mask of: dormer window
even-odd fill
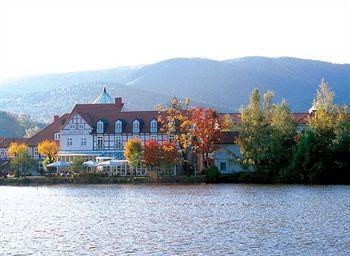
[[[140,124],[138,120],[134,120],[133,123],[133,133],[139,133],[140,131]]]
[[[154,118],[150,123],[150,132],[153,133],[157,133],[157,122]]]
[[[100,119],[97,123],[97,133],[103,133],[104,129],[104,125],[102,121]]]
[[[117,120],[115,123],[115,133],[122,133],[122,121],[121,120]]]

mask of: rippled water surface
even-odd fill
[[[252,185],[199,185],[195,186],[105,185],[99,186],[84,186],[13,187],[0,187],[0,225],[0,255],[123,255],[127,254],[142,255],[217,255],[240,254],[279,255],[283,254],[314,255],[326,254],[341,255],[350,255],[350,186],[274,186]]]

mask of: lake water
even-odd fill
[[[244,254],[253,255],[350,255],[350,186],[294,186],[234,185],[222,185],[100,185],[78,186],[18,187],[0,187],[0,255],[191,255],[240,255]]]

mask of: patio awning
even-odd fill
[[[70,165],[71,164],[66,162],[60,161],[58,161],[47,165],[47,167],[58,167],[56,168],[63,167],[69,167]]]
[[[93,167],[97,166],[97,162],[92,161],[90,160],[91,161],[87,161],[83,163],[83,165],[89,167]]]
[[[98,164],[97,165],[97,166],[112,167],[122,166],[126,164],[127,163],[129,162],[126,160],[109,160],[107,161],[102,162]]]

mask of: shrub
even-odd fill
[[[207,183],[213,183],[218,182],[219,179],[221,174],[220,173],[217,167],[215,166],[213,167],[209,167],[211,168],[206,169],[206,173],[205,180]]]

